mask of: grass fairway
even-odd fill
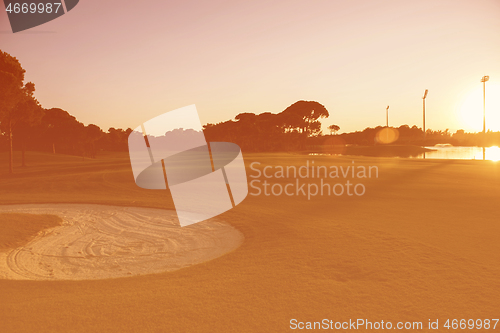
[[[0,251],[3,251],[21,246],[27,243],[41,231],[60,225],[62,221],[58,216],[44,214],[40,215],[30,214],[6,213],[4,214],[0,214]]]
[[[439,320],[441,332],[446,319],[491,319],[500,317],[500,241],[500,226],[497,208],[500,197],[500,164],[487,161],[451,161],[313,156],[282,154],[245,154],[245,163],[260,162],[262,166],[301,166],[314,159],[315,165],[353,165],[378,166],[379,177],[360,181],[367,187],[364,196],[316,196],[308,200],[303,195],[259,196],[249,195],[239,206],[219,216],[241,231],[245,237],[243,245],[236,250],[215,260],[170,273],[96,281],[24,281],[0,280],[0,332],[107,332],[290,332],[290,319],[301,321],[319,321],[325,318],[338,321],[361,318],[376,322],[421,321],[426,332],[428,320]],[[7,174],[7,154],[0,154],[0,204],[49,203],[91,203],[172,209],[173,204],[167,191],[142,190],[134,185],[127,154],[111,154],[91,160],[59,155],[28,153],[28,167],[11,176]],[[269,179],[273,183],[289,184],[296,179]],[[257,174],[247,167],[248,176]]]

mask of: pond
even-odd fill
[[[415,157],[422,159],[424,158],[429,159],[452,159],[475,160],[484,160],[500,161],[500,148],[495,146],[493,147],[488,147],[484,148],[484,159],[483,156],[483,147],[461,147],[449,146],[438,146],[424,147],[434,151],[423,153]]]

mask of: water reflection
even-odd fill
[[[483,160],[500,161],[500,148],[495,146],[493,147],[488,147],[484,148],[480,147],[465,147],[443,146],[434,146],[430,147],[425,147],[432,150],[432,151],[421,154],[415,158],[436,159],[453,159],[476,160]]]

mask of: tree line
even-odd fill
[[[133,130],[110,128],[105,132],[95,124],[84,125],[66,111],[59,108],[44,109],[35,97],[35,84],[31,82],[24,83],[25,71],[18,60],[9,54],[0,50],[0,150],[9,150],[9,171],[13,173],[13,150],[22,150],[22,166],[25,166],[25,154],[27,150],[77,155],[84,157],[94,158],[99,151],[128,151],[128,136]],[[278,114],[267,112],[259,114],[249,113],[240,113],[232,120],[215,124],[208,123],[204,127],[204,133],[208,141],[227,141],[237,143],[244,151],[281,151],[305,149],[307,138],[321,135],[321,123],[318,119],[329,117],[329,111],[319,102],[301,100],[291,105]],[[340,128],[333,124],[329,129],[336,131]]]
[[[329,117],[329,112],[323,105],[315,101],[307,101],[301,100],[294,103],[281,112],[276,114],[268,112],[259,114],[249,113],[241,113],[236,116],[234,120],[230,120],[214,124],[209,123],[203,126],[204,133],[207,141],[226,141],[238,144],[242,150],[251,152],[256,151],[266,152],[271,151],[291,151],[305,149],[307,138],[321,136],[322,132],[320,118],[325,118]]]
[[[402,125],[398,127],[391,127],[397,134],[396,140],[390,144],[399,145],[433,146],[437,144],[448,144],[456,146],[500,146],[500,132],[489,131],[485,133],[468,133],[461,129],[453,133],[449,129],[443,130],[435,130],[427,129],[424,136],[423,130],[415,125],[411,127],[408,125]],[[369,127],[361,131],[350,132],[337,135],[333,134],[307,138],[307,146],[329,145],[333,144],[340,145],[351,145],[370,146],[387,143],[379,142],[376,135],[387,127],[382,126]]]
[[[68,112],[58,108],[44,109],[35,97],[35,84],[31,82],[24,83],[25,71],[16,58],[0,50],[0,151],[9,151],[9,171],[13,173],[13,150],[22,150],[22,166],[25,166],[25,151],[30,150],[77,155],[94,159],[99,151],[109,151],[126,152],[128,148],[128,137],[132,129],[109,128],[106,133],[96,124],[84,125]],[[330,135],[322,135],[320,119],[329,117],[329,113],[325,106],[315,101],[300,100],[294,103],[278,114],[266,112],[260,114],[248,113],[240,113],[234,119],[214,124],[210,122],[202,127],[207,141],[226,141],[236,143],[246,152],[307,151],[311,146],[332,145],[369,145],[385,144],[377,141],[377,134],[385,128],[380,126],[350,133],[336,134],[341,128],[337,125],[329,125]],[[392,144],[429,146],[441,143],[469,146],[500,145],[500,132],[474,133],[465,133],[462,129],[453,134],[449,130],[441,131],[427,130],[425,134],[420,127],[403,125],[397,128],[391,128],[397,132],[397,138]]]
[[[44,109],[34,95],[35,89],[35,84],[31,82],[24,83],[25,71],[18,60],[9,54],[0,50],[0,150],[9,150],[9,172],[13,173],[13,150],[22,150],[22,166],[26,166],[25,157],[25,150],[48,151],[94,158],[98,150],[117,151],[127,151],[127,139],[132,129],[125,130],[112,128],[105,132],[95,124],[84,125],[66,111],[58,108]]]

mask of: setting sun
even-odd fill
[[[476,88],[475,88],[465,95],[459,106],[460,124],[465,131],[481,132],[483,128],[483,89],[482,85],[479,81]],[[486,82],[486,130],[496,131],[500,131],[500,84],[496,82]]]

